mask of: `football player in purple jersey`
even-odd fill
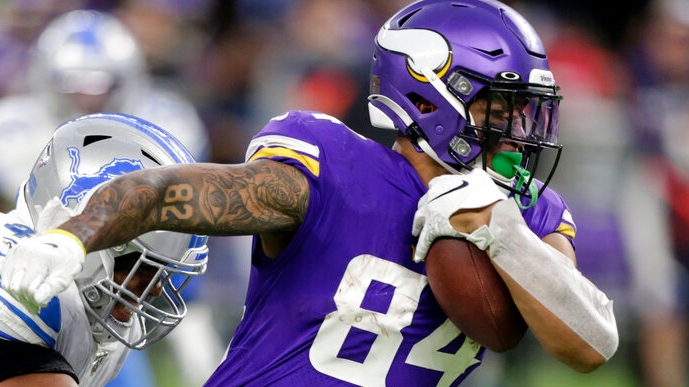
[[[423,260],[433,239],[443,236],[466,238],[488,253],[530,328],[548,353],[578,372],[590,372],[606,362],[617,350],[618,334],[611,301],[576,269],[574,247],[575,225],[562,197],[547,186],[562,148],[557,141],[559,93],[540,39],[526,19],[504,4],[489,0],[420,0],[405,7],[387,21],[376,36],[371,75],[370,114],[372,125],[400,133],[391,149],[357,134],[333,117],[314,111],[291,111],[273,119],[251,140],[244,164],[230,165],[203,163],[132,172],[103,185],[89,201],[82,214],[59,226],[61,241],[38,236],[17,245],[0,271],[4,286],[33,307],[41,307],[84,263],[84,253],[63,258],[62,250],[99,250],[155,229],[219,235],[254,235],[251,274],[243,317],[224,358],[205,386],[457,386],[481,363],[485,348],[465,335],[447,319],[430,289]]]

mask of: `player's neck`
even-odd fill
[[[426,186],[432,178],[448,173],[448,171],[423,152],[418,152],[406,137],[400,136],[396,140],[392,148],[408,160],[412,165]]]

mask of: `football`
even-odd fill
[[[448,238],[438,238],[431,246],[426,258],[426,270],[431,289],[440,306],[451,321],[472,340],[495,352],[502,352],[514,348],[520,341],[526,332],[527,326],[510,295],[508,288],[491,263],[488,254],[464,239]]]

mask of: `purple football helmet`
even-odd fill
[[[372,124],[376,127],[399,130],[412,141],[418,151],[425,152],[453,173],[478,167],[486,168],[486,151],[506,138],[521,144],[521,153],[496,156],[489,171],[499,185],[534,203],[539,193],[533,181],[542,149],[552,149],[554,157],[549,160],[541,190],[548,184],[557,165],[562,148],[558,141],[558,109],[561,98],[549,67],[545,49],[535,30],[519,13],[502,3],[490,0],[421,0],[411,4],[390,18],[377,34],[371,73],[371,94],[369,98],[369,110]],[[488,100],[488,110],[483,125],[478,126],[469,112],[469,106],[477,95]],[[491,109],[496,103],[502,107],[501,111],[520,111],[520,116],[500,126],[490,125]],[[415,104],[421,97],[436,107],[433,112],[421,113]]]

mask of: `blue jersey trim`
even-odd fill
[[[55,346],[55,339],[48,333],[41,329],[32,318],[19,309],[4,297],[0,296],[0,301],[5,305],[17,316],[38,336],[53,349]],[[56,296],[45,309],[52,309],[44,314],[50,318],[46,322],[52,329],[51,322],[54,318],[54,309],[59,310],[59,302],[57,302],[57,308],[55,308],[53,301],[57,300]],[[42,319],[42,311],[39,315]],[[52,321],[53,325],[56,321]],[[58,319],[59,321],[59,313],[58,315]],[[58,327],[60,325],[58,321]]]

